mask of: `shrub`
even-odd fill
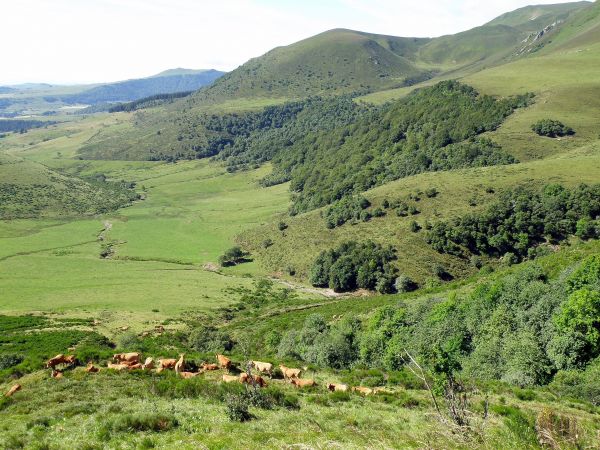
[[[561,122],[556,120],[547,119],[543,119],[532,125],[532,130],[541,136],[552,137],[560,137],[568,135],[573,135],[574,133],[573,129],[565,125]]]
[[[246,257],[248,256],[248,253],[243,251],[240,246],[234,246],[226,251],[224,254],[219,257],[219,264],[224,267],[235,265],[239,264],[246,261]]]
[[[411,232],[415,233],[421,230],[421,226],[415,221],[411,221],[411,222],[409,226]]]
[[[425,191],[425,195],[429,198],[433,198],[437,196],[439,192],[438,191],[435,187],[431,187],[433,188],[430,188]]]
[[[405,275],[401,275],[396,278],[394,282],[394,286],[395,290],[399,293],[404,293],[414,291],[418,286],[412,279]]]
[[[231,395],[226,398],[226,413],[229,420],[236,422],[244,422],[252,420],[254,417],[249,411],[249,401],[247,396],[243,395]]]
[[[233,346],[233,342],[231,338],[227,333],[210,326],[201,326],[189,332],[188,341],[188,345],[193,349],[201,353],[208,353],[230,351]]]
[[[162,432],[171,430],[179,425],[178,421],[174,416],[162,413],[146,413],[144,414],[129,414],[117,417],[105,423],[103,428],[108,431],[119,432]]]
[[[24,359],[24,357],[20,355],[10,354],[3,354],[5,355],[0,355],[0,370],[8,369],[13,367],[21,363]]]

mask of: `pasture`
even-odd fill
[[[0,288],[3,293],[2,312],[37,311],[91,315],[121,311],[123,316],[113,319],[120,322],[164,319],[190,310],[200,311],[227,304],[229,297],[224,288],[251,285],[250,274],[267,275],[253,262],[218,273],[204,268],[205,264],[216,265],[218,256],[235,243],[234,237],[243,230],[262,224],[286,210],[289,200],[286,185],[263,189],[256,182],[270,170],[268,166],[249,172],[229,174],[221,167],[207,161],[195,161],[172,164],[157,162],[83,161],[72,158],[74,149],[92,135],[98,127],[109,126],[105,119],[93,118],[61,126],[62,136],[54,129],[32,130],[26,136],[27,145],[22,135],[11,136],[2,143],[10,147],[10,154],[33,167],[32,173],[47,166],[69,175],[89,177],[102,173],[109,179],[136,182],[136,189],[146,199],[112,213],[87,217],[51,217],[0,222]],[[111,256],[104,259],[99,255],[107,246],[111,248]]]

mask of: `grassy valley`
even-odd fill
[[[0,399],[0,448],[290,448],[598,448],[600,433],[600,195],[600,100],[600,3],[579,3],[525,7],[462,34],[431,39],[400,38],[338,29],[266,53],[186,97],[146,99],[122,112],[58,116],[57,123],[3,134],[0,143],[0,394],[19,384],[22,389]],[[143,358],[184,358],[178,372],[142,367],[106,367],[115,353],[139,352]],[[43,364],[57,354],[73,355],[78,363],[49,369]],[[240,382],[249,372],[261,374],[268,387]],[[232,359],[230,368],[209,367],[217,353]],[[247,365],[252,360],[274,364],[269,375]],[[300,369],[299,381],[280,365]],[[162,76],[188,76],[187,72],[169,71]]]

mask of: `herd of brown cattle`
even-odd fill
[[[221,354],[216,355],[217,364],[204,362],[196,372],[185,371],[185,355],[181,354],[179,359],[159,359],[155,362],[152,357],[147,357],[142,364],[140,352],[114,354],[112,360],[107,363],[107,369],[120,371],[125,370],[154,370],[158,373],[171,368],[180,376],[186,380],[200,375],[206,371],[224,369],[228,373],[222,375],[222,381],[226,383],[237,382],[244,384],[250,384],[257,387],[267,387],[267,382],[261,375],[268,375],[272,380],[273,372],[273,364],[265,362],[255,361],[248,362],[248,371],[236,376],[228,374],[233,366],[232,360]],[[298,388],[318,386],[314,379],[300,379],[303,369],[290,368],[280,364],[279,368],[286,382],[288,382]],[[48,360],[45,367],[51,369],[51,378],[62,378],[64,372],[58,369],[57,366],[72,367],[76,362],[75,356],[60,354]],[[379,392],[385,392],[383,388],[351,387],[345,384],[327,383],[327,389],[332,392],[347,392],[351,390],[364,395],[369,395]],[[95,366],[90,361],[84,371],[88,373],[98,373],[101,369]],[[9,397],[22,388],[20,384],[15,384],[4,396]],[[251,375],[251,369],[255,369],[259,374]]]

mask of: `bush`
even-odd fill
[[[188,345],[193,349],[201,353],[217,353],[231,350],[233,346],[233,341],[227,333],[210,326],[201,326],[189,332],[188,341]]]
[[[162,413],[148,413],[144,414],[129,414],[117,417],[105,423],[103,427],[103,432],[162,432],[171,430],[179,425],[178,421],[174,416]]]
[[[573,129],[565,125],[561,122],[556,120],[544,119],[539,121],[532,125],[532,130],[541,136],[552,137],[560,137],[568,135],[573,135],[574,133]]]
[[[394,286],[395,290],[399,293],[404,293],[414,291],[417,287],[417,285],[412,279],[405,275],[400,275],[395,279]]]
[[[3,370],[11,368],[21,363],[24,359],[24,357],[20,355],[10,354],[3,354],[5,355],[0,355],[0,370]]]
[[[246,261],[246,258],[249,254],[245,252],[238,246],[234,246],[226,251],[224,254],[219,257],[219,264],[224,267],[235,265],[239,264]]]
[[[254,417],[249,411],[249,401],[246,395],[231,395],[226,398],[226,413],[229,420],[236,422],[244,422],[252,420]]]

